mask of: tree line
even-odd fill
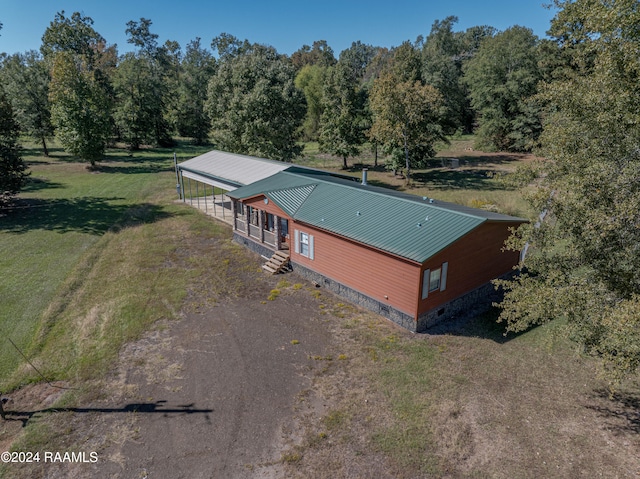
[[[477,131],[483,148],[525,150],[532,148],[541,128],[537,109],[526,104],[541,76],[541,56],[560,55],[524,27],[513,27],[502,33],[486,25],[455,32],[456,16],[435,22],[428,36],[391,48],[367,45],[357,41],[337,56],[324,40],[305,45],[288,57],[271,47],[223,33],[211,40],[210,49],[197,37],[184,48],[170,40],[160,45],[149,18],[127,22],[126,33],[134,51],[121,55],[93,28],[93,19],[76,12],[68,16],[60,11],[43,34],[40,50],[1,56],[0,81],[20,130],[40,142],[46,156],[48,139],[55,135],[67,151],[95,165],[111,142],[124,142],[132,151],[144,145],[170,145],[177,134],[200,144],[210,140],[221,149],[291,162],[301,151],[299,140],[318,141],[322,151],[341,157],[344,165],[367,144],[391,157],[391,169],[418,167],[434,153],[433,144],[454,133]]]
[[[510,331],[521,331],[557,318],[565,318],[569,335],[585,352],[602,358],[612,378],[620,378],[640,367],[640,39],[640,4],[635,0],[553,0],[557,10],[546,39],[537,38],[528,28],[515,26],[501,32],[485,25],[456,32],[456,16],[434,22],[429,35],[388,48],[355,42],[337,56],[324,40],[302,47],[290,56],[279,54],[273,47],[242,40],[224,33],[212,39],[210,51],[197,38],[183,49],[171,40],[160,45],[148,19],[128,22],[126,31],[136,50],[120,56],[93,27],[92,19],[75,12],[70,18],[60,12],[43,35],[41,51],[4,55],[0,67],[0,193],[6,197],[18,191],[27,173],[19,155],[18,135],[20,130],[41,142],[46,155],[47,141],[54,133],[67,151],[93,163],[100,160],[108,143],[121,140],[132,150],[146,144],[169,145],[176,133],[201,143],[210,140],[220,149],[291,162],[301,151],[300,140],[318,141],[321,150],[341,158],[344,166],[366,146],[385,153],[390,170],[420,168],[434,153],[434,144],[458,132],[475,132],[480,149],[539,152],[546,160],[522,174],[523,181],[539,185],[528,199],[536,211],[546,211],[545,220],[523,225],[510,240],[511,249],[530,249],[517,278],[495,283],[506,291],[500,317]]]

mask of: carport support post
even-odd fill
[[[184,186],[184,178],[182,174],[182,172],[180,169],[180,175],[181,193],[181,198],[184,204],[185,201],[186,203],[186,196]]]
[[[233,230],[236,230],[237,228],[236,222],[237,214],[237,208],[236,201],[232,199],[231,202],[232,221],[233,225]]]
[[[199,181],[196,181],[196,187],[197,205],[198,209],[200,209],[199,196]]]
[[[212,198],[213,202],[214,216],[217,216],[216,208],[215,195],[215,186],[213,186],[213,191]]]
[[[190,205],[192,206],[193,204],[192,199],[192,195],[191,180],[192,179],[188,178],[190,197]]]

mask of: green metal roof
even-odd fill
[[[523,222],[527,220],[422,197],[395,192],[391,190],[369,186],[339,178],[287,171],[283,171],[270,177],[234,191],[228,195],[239,200],[263,194],[297,221],[317,227],[405,258],[421,263],[471,231],[486,221]]]

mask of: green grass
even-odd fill
[[[147,300],[119,295],[137,285],[150,284],[158,291],[173,289],[168,274],[157,274],[154,258],[166,258],[168,245],[163,238],[184,212],[172,202],[174,198],[173,149],[147,149],[130,156],[125,150],[111,149],[97,171],[88,171],[85,164],[67,155],[53,144],[50,158],[43,157],[38,149],[27,143],[23,154],[32,172],[28,184],[20,196],[18,206],[0,219],[0,331],[14,341],[19,348],[30,356],[40,354],[41,366],[54,378],[72,375],[71,371],[63,373],[70,357],[89,370],[95,358],[105,352],[80,352],[78,344],[72,345],[78,334],[70,324],[80,315],[116,316],[126,323],[115,326],[118,332],[105,356],[110,356],[121,341],[136,335],[149,321],[133,320],[143,308],[148,311],[142,316],[153,318],[161,315],[158,305],[142,305]],[[5,390],[29,380],[38,380],[29,369],[16,369],[24,360],[6,340],[0,349],[0,384]],[[183,144],[179,148],[181,161],[207,149]],[[167,301],[176,304],[179,295],[169,291]]]
[[[385,156],[379,153],[378,166],[374,166],[374,156],[369,145],[363,146],[360,156],[348,159],[349,169],[342,170],[342,159],[321,153],[317,143],[306,143],[303,155],[296,163],[306,166],[331,170],[343,174],[360,177],[364,167],[369,168],[368,179],[370,184],[407,192],[420,196],[427,196],[437,199],[473,207],[480,207],[510,215],[521,216],[527,218],[535,214],[524,199],[522,191],[511,186],[507,180],[516,167],[530,160],[527,155],[503,153],[484,153],[473,149],[475,137],[471,135],[459,135],[451,138],[450,143],[437,145],[437,157],[429,161],[427,168],[412,170],[411,184],[408,188],[403,178],[396,178],[385,167]],[[461,166],[455,169],[449,168],[443,161],[449,158],[458,158]]]

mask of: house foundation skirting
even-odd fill
[[[245,234],[234,231],[233,236],[233,241],[239,244],[244,246],[250,250],[263,256],[271,257],[275,250],[274,248],[264,244],[265,243],[259,243],[254,240],[250,238]]]
[[[422,314],[418,317],[416,331],[421,332],[442,322],[453,320],[461,320],[477,316],[489,310],[493,302],[499,302],[502,298],[502,292],[496,291],[492,283],[486,283],[478,288],[459,297]]]

